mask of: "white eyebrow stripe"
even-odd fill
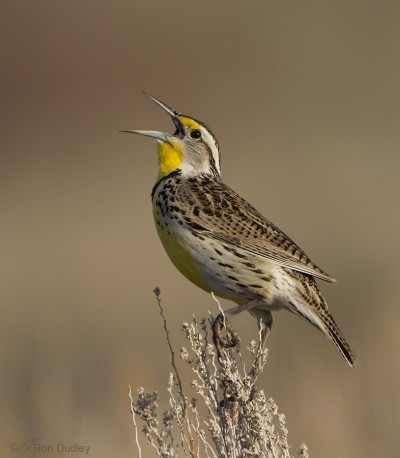
[[[219,148],[218,144],[215,139],[207,130],[203,125],[202,127],[202,131],[204,139],[204,140],[210,148],[211,152],[214,162],[214,164],[219,174],[221,174],[220,163],[220,157]]]

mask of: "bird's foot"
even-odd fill
[[[212,325],[213,341],[218,353],[219,359],[223,354],[222,350],[225,349],[233,348],[239,345],[240,339],[237,333],[232,327],[229,322],[227,318],[224,314],[220,313],[214,320]]]

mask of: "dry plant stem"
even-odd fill
[[[261,321],[260,323],[259,338],[259,342],[257,348],[257,353],[255,354],[255,358],[253,362],[252,367],[248,375],[252,383],[254,383],[261,372],[265,364],[266,360],[265,361],[266,356],[264,350],[265,344],[271,329],[267,325],[266,327]]]
[[[138,458],[140,458],[142,457],[140,444],[139,442],[138,433],[137,423],[136,423],[134,407],[133,402],[131,386],[129,384],[129,390],[130,406],[130,410],[132,414],[132,421],[134,426],[135,434],[135,439],[136,445],[138,449]]]
[[[213,342],[217,350],[219,361],[224,355],[223,349],[229,349],[238,346],[240,342],[240,338],[229,322],[228,317],[234,316],[244,311],[247,311],[258,304],[258,300],[254,300],[234,307],[225,312],[222,309],[219,301],[212,292],[213,299],[217,302],[220,312],[219,314],[212,323]],[[263,350],[270,332],[271,328],[260,320],[259,344],[255,359],[252,365],[252,368],[248,375],[253,384],[265,363],[262,358],[264,354]],[[225,335],[222,334],[225,329]]]
[[[217,350],[219,358],[223,357],[223,349],[233,348],[239,345],[240,340],[234,329],[232,327],[227,319],[224,314],[220,313],[215,319],[212,324],[213,342]],[[225,329],[225,336],[221,335]]]
[[[163,309],[161,304],[160,291],[159,287],[155,287],[154,291],[159,308],[161,316],[163,320],[163,325],[165,333],[171,356],[171,364],[174,370],[176,378],[178,385],[178,391],[181,401],[183,408],[183,417],[185,421],[190,443],[190,451],[192,458],[198,458],[195,450],[195,443],[191,429],[190,421],[188,416],[187,401],[184,395],[181,381],[175,362],[175,357],[171,342],[169,337],[169,333],[166,320]]]
[[[287,436],[288,432],[284,415],[280,413],[272,398],[268,399],[263,390],[256,389],[255,382],[266,362],[267,350],[262,347],[265,336],[265,328],[261,327],[257,341],[253,340],[247,348],[251,358],[251,369],[249,373],[239,346],[225,345],[233,340],[226,334],[228,329],[239,342],[239,337],[224,320],[222,314],[221,336],[217,348],[209,341],[215,337],[210,331],[215,322],[210,313],[209,319],[202,318],[199,322],[194,316],[191,322],[182,324],[182,329],[189,344],[188,350],[183,347],[180,352],[180,359],[189,365],[195,376],[191,383],[192,393],[197,397],[190,400],[184,396],[181,377],[178,372],[178,366],[172,346],[162,305],[158,287],[155,291],[171,355],[173,370],[168,379],[168,389],[170,408],[163,413],[161,425],[158,419],[159,397],[158,392],[146,393],[143,388],[139,389],[138,400],[134,403],[130,392],[132,419],[135,428],[136,442],[140,458],[142,454],[137,436],[137,418],[143,422],[142,430],[148,442],[153,448],[157,456],[164,458],[175,458],[179,456],[189,456],[193,458],[295,458],[290,454]],[[308,458],[308,448],[303,444],[298,451],[297,458]]]

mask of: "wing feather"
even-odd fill
[[[202,235],[219,241],[234,250],[239,248],[247,253],[267,259],[280,266],[285,267],[331,282],[335,281],[331,276],[322,270],[314,263],[310,259],[299,246],[277,227],[270,222],[245,200],[226,185],[219,181],[204,179],[200,181],[194,181],[180,187],[177,191],[177,198],[192,203],[191,208],[192,217],[195,222],[191,224],[191,228]]]

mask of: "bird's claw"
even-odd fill
[[[222,354],[221,350],[224,349],[233,348],[239,345],[240,339],[237,333],[232,327],[227,319],[228,318],[221,313],[214,320],[212,325],[213,341],[216,348],[218,352],[218,356],[221,358]],[[225,329],[225,335],[222,334]]]

